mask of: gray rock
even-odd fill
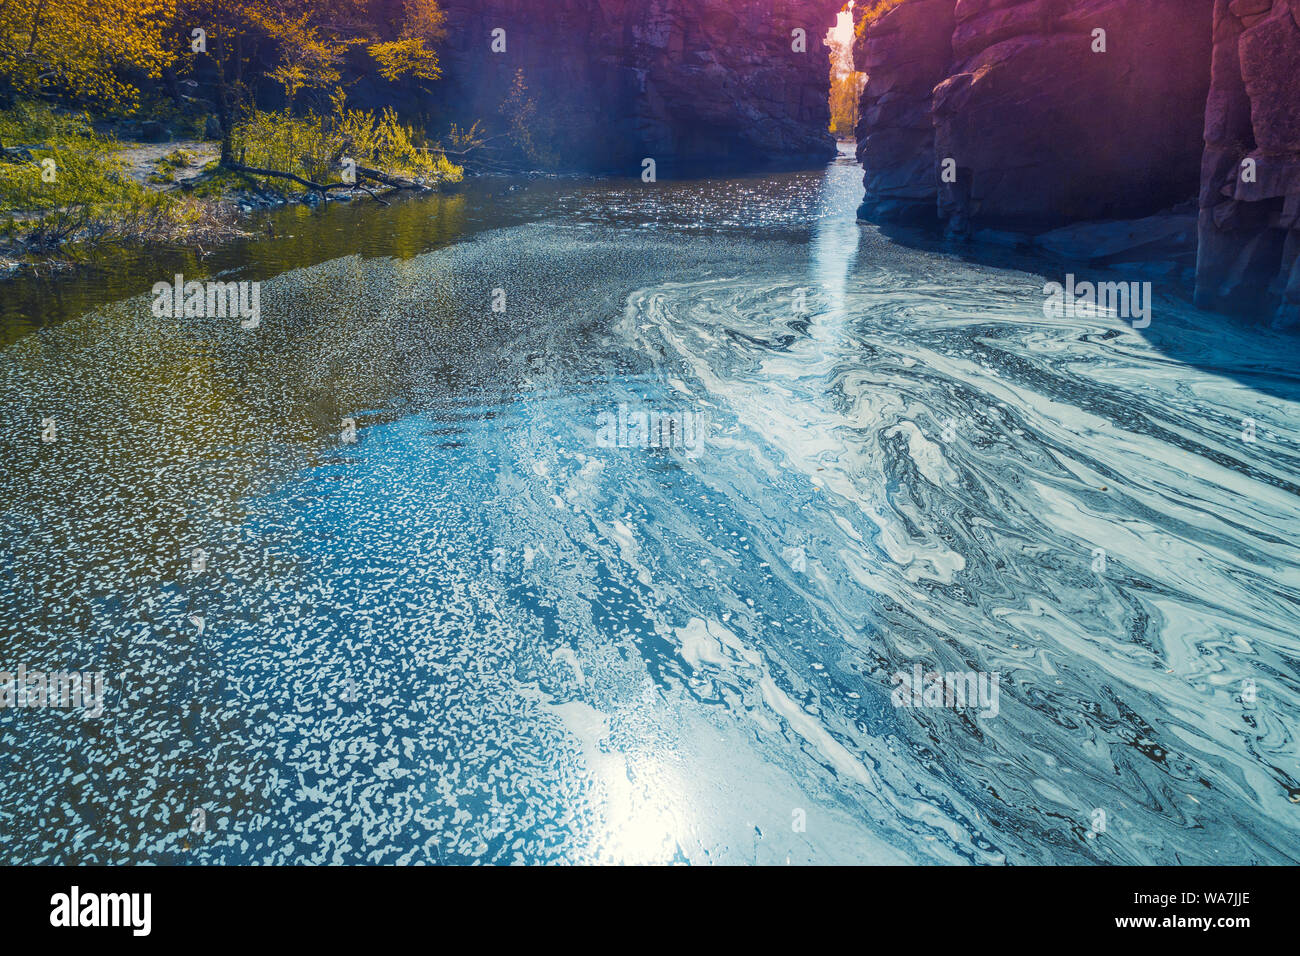
[[[1181,276],[1195,255],[1196,300],[1201,307],[1271,316],[1278,327],[1300,327],[1300,0],[902,0],[899,6],[865,27],[855,47],[858,68],[871,73],[862,100],[857,150],[866,170],[862,218],[939,218],[950,233],[1003,243],[1008,233],[1034,233],[1041,249],[1078,262],[1128,262]],[[1157,214],[1195,194],[1199,207],[1195,228],[1187,214]],[[1094,29],[1106,30],[1106,52],[1093,52]],[[945,159],[956,171],[956,182],[942,181]]]
[[[145,120],[140,127],[139,135],[141,142],[160,143],[170,142],[173,137],[171,130],[158,120]]]
[[[934,147],[934,128],[931,116],[932,90],[947,76],[952,54],[954,0],[912,0],[887,13],[856,40],[854,51],[856,69],[869,74],[862,98],[857,138],[857,155],[865,170],[865,196],[859,211],[860,218],[882,221],[934,220],[939,174]]]
[[[917,213],[933,198],[951,234],[977,230],[1036,232],[1084,219],[1143,216],[1191,196],[1199,179],[1202,120],[1209,80],[1211,0],[902,0],[901,4],[866,27],[856,46],[857,68],[869,72],[859,131],[859,156],[866,169],[863,217],[880,218],[897,212],[906,200]],[[1105,53],[1094,52],[1093,30],[1100,24],[1107,30]]]

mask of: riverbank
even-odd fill
[[[140,224],[127,235],[104,237],[105,229],[92,224],[51,248],[32,248],[12,237],[0,238],[0,281],[29,273],[41,276],[75,271],[107,246],[134,246],[142,248],[185,247],[205,252],[236,239],[249,238],[257,230],[256,215],[268,210],[295,205],[314,207],[322,203],[381,202],[402,189],[386,185],[371,190],[359,186],[323,197],[314,191],[290,192],[259,184],[252,178],[220,168],[216,159],[219,143],[174,142],[165,145],[125,142],[120,144],[120,156],[132,181],[142,189],[161,197],[172,197],[182,214],[174,217],[156,216]],[[10,213],[18,224],[35,216],[35,210],[15,210]]]
[[[283,206],[371,200],[386,205],[394,192],[446,189],[462,181],[464,169],[449,162],[439,145],[423,145],[419,132],[400,125],[391,113],[380,115],[345,109],[340,99],[335,115],[298,117],[252,112],[236,133],[240,162],[221,159],[222,143],[211,139],[172,139],[169,130],[161,129],[162,142],[120,138],[118,126],[28,103],[0,113],[0,280],[30,272],[41,276],[71,271],[109,247],[190,247],[202,252],[250,235],[251,217],[259,211]],[[351,151],[382,168],[371,168],[345,156]],[[329,178],[334,166],[340,171],[338,180]]]

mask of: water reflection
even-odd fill
[[[1221,324],[1202,356],[1272,384],[1258,389],[1174,361],[1122,325],[1043,320],[1040,276],[900,247],[853,221],[860,170],[838,163],[824,172],[664,183],[565,181],[481,184],[460,196],[276,214],[276,235],[190,263],[127,262],[76,292],[34,282],[4,301],[10,337],[0,357],[0,572],[0,664],[106,670],[111,712],[98,723],[53,710],[0,711],[0,812],[13,862],[320,862],[1294,862],[1295,825],[1300,457],[1285,354],[1269,334]],[[148,312],[153,271],[262,278],[262,326],[251,334],[223,320],[156,320]],[[1001,675],[999,715],[892,706],[892,676],[922,666]],[[600,414],[617,409],[700,413],[709,423],[702,455],[597,440]],[[1203,342],[1205,316],[1163,300],[1153,330]],[[59,442],[39,440],[44,417],[59,422]],[[1241,441],[1241,419],[1256,421],[1258,441]],[[358,422],[358,442],[341,439],[344,418]]]

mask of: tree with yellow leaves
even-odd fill
[[[388,11],[389,4],[379,0],[367,3],[344,0],[265,0],[246,9],[247,16],[276,47],[278,60],[268,75],[285,90],[285,108],[290,111],[296,97],[303,89],[328,89],[342,82],[341,64],[352,47],[364,47],[377,66],[379,74],[391,82],[407,78],[435,80],[441,76],[441,67],[433,45],[445,37],[445,14],[436,0],[402,0],[399,15]]]
[[[435,0],[405,0],[403,7],[403,19],[396,39],[371,41],[367,51],[378,64],[380,74],[390,81],[397,81],[406,75],[428,80],[437,80],[442,74],[437,54],[432,48],[433,44],[445,38],[446,15]]]
[[[360,38],[350,38],[333,35],[311,22],[314,11],[305,10],[292,19],[283,20],[251,7],[248,11],[251,19],[278,45],[278,63],[266,74],[283,88],[285,96],[284,112],[291,113],[295,97],[305,88],[323,88],[335,86],[342,78],[340,64],[348,48],[361,42]]]
[[[182,0],[178,19],[184,33],[193,27],[206,29],[207,42],[202,53],[185,61],[194,68],[205,59],[215,79],[216,112],[223,131],[222,160],[230,163],[230,134],[241,112],[253,106],[252,78],[259,75],[272,79],[284,91],[283,109],[291,115],[305,91],[332,91],[346,85],[347,54],[354,48],[365,48],[380,75],[393,83],[403,79],[436,80],[442,73],[434,45],[445,37],[446,16],[436,0],[257,0],[256,4],[233,0]],[[270,62],[260,59],[269,52]]]
[[[176,0],[0,0],[0,105],[16,96],[54,96],[107,108],[129,111],[138,104],[139,91],[124,74],[130,71],[156,80],[175,56],[171,36],[176,13]]]

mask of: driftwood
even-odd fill
[[[283,171],[249,166],[231,161],[225,164],[226,168],[241,173],[289,179],[305,187],[324,194],[333,189],[347,188],[353,185],[341,182],[337,183],[320,184],[291,173]]]
[[[292,173],[266,168],[252,167],[232,161],[224,163],[225,168],[246,175],[256,175],[288,179],[317,192],[324,196],[330,191],[340,189],[363,190],[378,201],[387,205],[377,194],[360,182],[351,183],[343,182],[317,183]],[[395,189],[424,190],[430,188],[419,182],[358,165],[355,169],[357,175],[378,182]]]
[[[425,185],[415,181],[391,175],[371,168],[358,165],[354,168],[358,174],[398,189],[412,189],[423,190],[429,188]]]
[[[383,205],[387,206],[392,205],[374,192],[369,187],[359,183],[354,186],[354,191],[359,188],[367,193],[376,201]]]
[[[452,150],[441,146],[422,148],[426,151],[442,153],[447,156],[468,157],[480,150],[489,149],[500,149],[501,147],[488,145],[494,140],[505,138],[508,134],[498,134],[474,142],[468,148],[461,150]]]
[[[285,199],[284,195],[268,189],[255,178],[247,173],[239,171],[239,175],[260,195],[265,198],[267,197],[284,201]]]

